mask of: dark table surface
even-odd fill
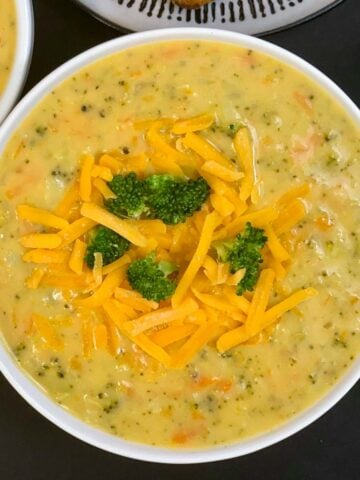
[[[187,479],[197,477],[201,479],[294,480],[360,480],[359,466],[360,386],[356,386],[331,411],[305,430],[274,446],[245,457],[206,465],[170,466],[140,462],[116,456],[93,448],[68,435],[35,412],[7,383],[0,374],[0,479],[5,480],[66,480],[130,478],[134,480],[145,478],[152,479]],[[320,17],[290,30],[267,36],[266,39],[296,53],[316,66],[341,86],[356,103],[360,104],[360,0],[345,0],[341,5]],[[29,89],[56,67],[77,54],[97,44],[122,34],[100,23],[75,6],[70,0],[34,0],[35,26],[36,31],[33,59],[25,91]]]

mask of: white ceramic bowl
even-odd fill
[[[17,35],[15,55],[10,75],[6,86],[0,97],[0,124],[13,106],[20,94],[28,74],[32,52],[34,31],[33,22],[32,0],[15,0],[17,27]]]
[[[88,443],[110,452],[137,459],[167,463],[197,463],[215,461],[244,455],[274,444],[297,432],[317,419],[338,402],[357,381],[360,373],[360,358],[338,382],[327,395],[314,405],[285,424],[262,435],[227,446],[218,446],[211,448],[192,450],[178,450],[147,446],[126,441],[91,427],[70,414],[51,400],[18,366],[12,355],[3,342],[0,346],[0,364],[3,374],[24,399],[49,420],[67,432]],[[60,67],[44,79],[19,103],[0,128],[0,153],[18,125],[41,99],[46,95],[58,84],[82,67],[107,55],[132,47],[149,43],[182,39],[212,40],[225,42],[264,52],[296,68],[314,80],[331,94],[335,101],[339,102],[360,127],[360,112],[355,105],[335,84],[319,71],[298,57],[281,48],[262,40],[244,35],[217,30],[181,28],[181,29],[158,30],[130,35],[113,40],[95,47],[81,54]]]

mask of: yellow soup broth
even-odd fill
[[[86,67],[58,86],[30,113],[14,134],[3,153],[0,174],[1,227],[0,246],[2,308],[0,326],[5,339],[20,365],[58,404],[90,424],[125,439],[153,445],[180,447],[203,447],[234,442],[274,429],[316,402],[333,386],[354,360],[359,352],[360,266],[359,262],[360,208],[360,151],[359,130],[330,96],[302,74],[273,58],[231,45],[200,41],[178,41],[143,46],[113,55]],[[168,369],[125,338],[120,337],[121,349],[116,357],[98,348],[86,359],[82,350],[80,320],[71,305],[71,291],[66,295],[56,288],[27,289],[24,282],[34,267],[21,259],[24,251],[18,239],[30,230],[30,225],[17,219],[16,206],[23,203],[50,210],[54,209],[79,169],[79,160],[84,153],[96,155],[106,151],[133,156],[144,151],[144,134],[136,123],[161,118],[187,118],[209,112],[216,116],[216,124],[200,133],[231,159],[235,158],[232,142],[232,126],[242,124],[250,126],[255,141],[259,194],[257,209],[273,204],[279,196],[294,186],[306,184],[312,186],[306,199],[307,215],[289,234],[288,243],[291,259],[286,263],[287,276],[275,290],[269,304],[275,303],[297,289],[314,286],[320,294],[285,315],[259,343],[249,342],[219,354],[211,341],[184,369]],[[44,344],[29,321],[32,311],[50,318],[65,346],[57,352]]]
[[[0,97],[7,84],[12,67],[15,52],[16,42],[16,14],[14,0],[2,0],[0,8]]]

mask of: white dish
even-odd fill
[[[32,54],[33,40],[33,13],[31,0],[15,0],[17,23],[17,41],[14,61],[12,67],[11,73],[5,89],[0,97],[0,123],[4,119],[15,103],[20,94],[26,80]]]
[[[177,6],[170,0],[101,0],[74,0],[80,5],[99,19],[117,28],[123,28],[134,31],[139,31],[172,27],[193,27],[202,26],[208,28],[217,28],[249,34],[264,34],[283,29],[305,21],[339,4],[343,0],[226,0],[222,1],[217,0],[196,10],[187,10]]]
[[[52,401],[19,367],[4,343],[0,343],[0,364],[2,372],[15,389],[38,411],[48,419],[67,432],[88,443],[113,453],[136,459],[166,463],[199,463],[226,459],[247,454],[276,443],[299,431],[317,419],[338,402],[356,382],[360,375],[360,358],[339,381],[329,393],[314,405],[285,424],[269,432],[256,437],[230,445],[196,450],[178,450],[146,446],[126,441],[96,429],[80,421]],[[360,112],[352,101],[327,77],[305,61],[281,48],[253,37],[217,30],[195,29],[169,29],[142,33],[125,36],[97,46],[74,58],[60,67],[44,79],[19,103],[0,128],[0,153],[14,131],[36,104],[58,84],[82,67],[107,55],[132,47],[149,43],[182,39],[210,40],[231,43],[268,54],[296,68],[312,79],[329,92],[335,101],[339,102],[360,127]]]

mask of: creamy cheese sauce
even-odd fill
[[[12,67],[15,52],[16,42],[16,14],[14,0],[2,0],[0,8],[0,97],[6,86]]]
[[[300,73],[272,58],[233,46],[208,42],[172,42],[131,49],[88,66],[54,89],[29,115],[10,140],[3,155],[0,173],[1,182],[0,291],[3,300],[0,315],[0,326],[6,341],[22,368],[59,404],[87,422],[123,438],[154,445],[178,446],[173,439],[186,438],[185,447],[201,447],[232,442],[273,429],[314,403],[328,391],[351,364],[359,353],[360,285],[360,185],[360,151],[359,130],[329,95]],[[133,128],[132,121],[174,116],[184,118],[210,111],[216,113],[219,125],[205,134],[233,158],[228,126],[245,121],[255,129],[257,137],[257,165],[262,187],[262,197],[259,207],[268,204],[292,186],[306,182],[312,186],[307,202],[309,214],[294,231],[295,250],[285,285],[290,291],[313,285],[320,294],[284,317],[275,327],[268,343],[240,346],[221,356],[212,346],[207,347],[183,370],[167,370],[123,339],[124,352],[115,358],[98,350],[89,361],[82,358],[79,320],[75,316],[65,325],[56,325],[57,318],[72,317],[72,311],[58,291],[49,289],[26,290],[24,280],[32,268],[21,261],[22,249],[17,241],[26,227],[16,220],[15,205],[25,203],[50,209],[55,206],[77,170],[82,152],[96,153],[115,150],[136,153],[144,149],[141,134]],[[37,336],[28,334],[29,317],[33,311],[50,317],[63,336],[65,349],[56,353],[46,350]],[[325,216],[331,227],[325,229],[318,220]],[[219,379],[208,384],[203,378]]]

